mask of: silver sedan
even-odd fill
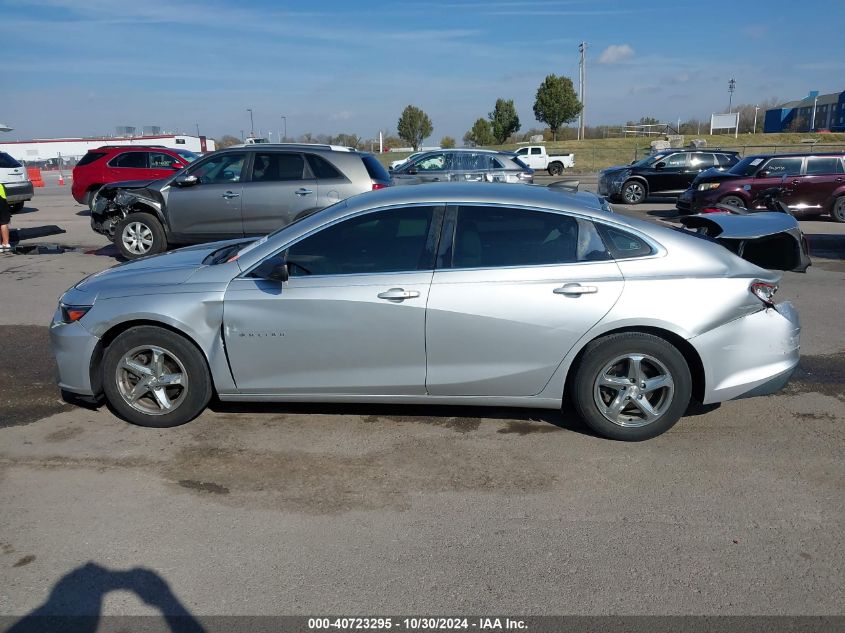
[[[143,426],[168,427],[188,422],[202,411],[213,394],[230,401],[456,404],[559,408],[567,396],[588,425],[602,436],[623,440],[643,440],[667,431],[684,413],[692,399],[706,404],[777,391],[786,383],[799,360],[799,320],[793,305],[772,300],[781,275],[740,258],[711,237],[620,217],[594,196],[525,185],[444,184],[379,191],[348,199],[256,241],[234,241],[196,246],[123,264],[85,279],[63,294],[51,330],[61,389],[81,396],[105,397],[122,418]]]

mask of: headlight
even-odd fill
[[[699,191],[703,191],[716,189],[720,186],[720,182],[712,182],[710,183],[703,183],[698,185],[697,190]]]
[[[60,307],[62,318],[62,322],[67,323],[71,323],[79,320],[90,310],[92,306],[67,305],[61,302]]]

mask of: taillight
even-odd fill
[[[699,213],[705,214],[712,213],[725,213],[724,209],[715,208],[711,207],[706,207],[701,209]]]
[[[375,183],[375,181],[372,185],[372,190],[378,190],[383,189],[388,187],[388,185],[387,184],[379,183]]]
[[[770,307],[774,306],[773,300],[774,296],[778,289],[777,284],[767,283],[768,282],[755,281],[750,286],[750,291],[767,306]]]

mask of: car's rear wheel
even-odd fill
[[[167,249],[167,240],[163,229],[159,221],[149,213],[134,212],[119,221],[115,230],[114,242],[123,257],[130,260],[162,252]]]
[[[841,196],[836,199],[834,203],[831,211],[831,215],[834,220],[838,222],[845,222],[845,196]]]
[[[647,193],[645,185],[641,181],[635,180],[631,180],[624,183],[621,193],[621,196],[624,203],[633,205],[638,204],[644,201]]]
[[[139,326],[122,333],[107,347],[103,363],[103,384],[106,397],[113,410],[127,421],[140,426],[162,428],[181,425],[196,417],[206,406],[212,394],[210,375],[204,358],[201,353],[192,343],[176,333],[154,326]]]
[[[554,162],[549,164],[547,168],[549,175],[553,176],[557,176],[562,174],[564,170],[563,164],[560,162]]]
[[[744,200],[738,196],[728,195],[718,201],[723,204],[740,208],[744,209],[746,208],[746,204]]]
[[[9,209],[11,213],[16,213],[21,211],[24,207],[24,202],[19,202],[15,203],[9,203]]]
[[[639,441],[652,438],[670,429],[681,418],[689,403],[692,388],[690,371],[682,354],[672,344],[661,338],[647,333],[627,332],[607,336],[592,342],[585,348],[573,380],[573,402],[576,409],[591,429],[608,438],[626,441]]]

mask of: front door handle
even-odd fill
[[[400,301],[407,299],[420,297],[419,291],[407,291],[401,288],[392,288],[388,290],[380,293],[376,296],[381,299]]]
[[[305,188],[301,188],[297,190],[296,189],[295,194],[299,196],[304,196],[313,193],[313,190]]]
[[[570,295],[575,296],[585,294],[593,294],[598,292],[598,288],[595,286],[583,286],[577,283],[569,283],[553,290],[554,294]]]
[[[220,196],[226,199],[230,199],[235,198],[240,196],[240,194],[231,191],[227,191]]]
[[[800,184],[800,181],[798,180],[793,180],[791,184],[796,186]]]

